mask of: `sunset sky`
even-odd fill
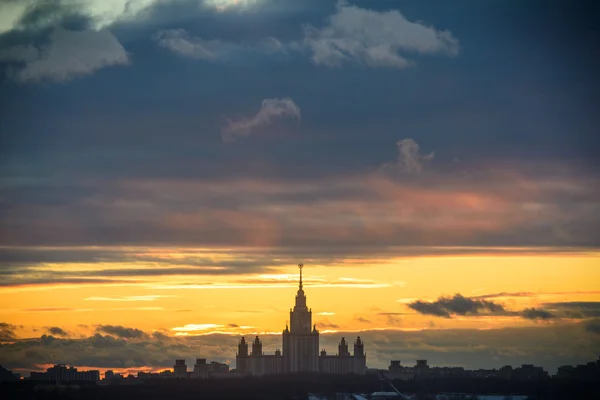
[[[324,349],[334,353],[340,337],[364,337],[368,367],[386,368],[392,358],[409,365],[424,357],[431,365],[487,368],[534,363],[554,372],[559,365],[585,363],[600,356],[600,98],[600,31],[597,25],[599,6],[590,1],[276,0],[4,0],[0,4],[0,365],[24,373],[57,363],[104,370],[133,371],[171,368],[176,358],[205,358],[235,365],[236,344],[242,335],[262,335],[266,353],[278,349],[298,285],[298,263],[304,263],[304,287]]]

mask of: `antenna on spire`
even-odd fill
[[[302,263],[298,264],[298,266],[300,271],[300,275],[299,288],[302,289],[302,274],[303,264]]]

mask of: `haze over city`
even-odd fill
[[[9,1],[0,2],[0,365],[25,375],[58,363],[102,371],[157,371],[172,367],[175,359],[201,357],[235,366],[239,338],[260,335],[265,353],[278,350],[298,286],[298,264],[303,262],[303,286],[322,348],[335,353],[340,337],[363,338],[368,368],[384,368],[393,360],[427,359],[431,365],[487,368],[534,363],[554,373],[559,365],[587,363],[600,355],[600,174],[598,159],[600,40],[594,2],[545,1],[271,0]]]

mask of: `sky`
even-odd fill
[[[341,336],[364,338],[368,367],[386,368],[392,358],[408,366],[425,357],[431,365],[487,368],[534,363],[554,372],[559,365],[594,361],[600,353],[600,177],[599,153],[600,55],[599,6],[591,1],[435,0],[2,0],[0,8],[0,364],[23,374],[57,363],[104,370],[132,371],[172,368],[175,358],[206,358],[235,365],[235,347],[241,336],[261,335],[267,353],[279,348],[297,288],[298,263],[304,263],[304,287],[324,348],[333,353]]]

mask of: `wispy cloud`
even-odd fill
[[[338,67],[347,62],[356,62],[371,67],[405,68],[414,65],[414,62],[406,58],[405,54],[415,53],[426,54],[441,54],[454,55],[458,54],[459,48],[458,40],[448,31],[440,31],[421,22],[411,22],[399,12],[395,10],[380,12],[361,8],[351,5],[344,1],[339,1],[335,14],[330,17],[327,25],[321,28],[309,26],[305,27],[305,36],[303,44],[312,52],[312,61],[316,64],[331,67]]]
[[[259,41],[251,42],[235,42],[217,39],[206,39],[192,35],[184,29],[167,29],[156,32],[152,38],[158,45],[175,53],[188,58],[213,62],[224,61],[232,55],[245,51],[250,51],[268,54],[280,52],[284,50],[283,44],[276,39],[271,37],[265,38]]]
[[[591,295],[600,294],[600,291],[559,291],[555,292],[503,292],[479,295],[470,297],[476,299],[492,299],[515,298],[542,298],[546,297],[567,296],[578,296],[582,295],[584,296]],[[570,303],[547,303],[551,305],[556,305],[561,304],[566,305]]]
[[[188,324],[184,326],[172,328],[173,331],[184,331],[182,332],[199,331],[208,330],[217,328],[221,328],[225,327],[225,325],[217,324]]]
[[[230,120],[222,132],[222,137],[225,142],[232,142],[242,137],[246,137],[260,129],[263,129],[278,120],[290,119],[301,120],[301,112],[299,106],[290,98],[273,98],[263,100],[260,111],[254,116],[250,118],[243,118],[235,120]]]
[[[233,324],[235,323],[223,324],[212,324],[188,324],[183,326],[171,328],[171,331],[176,332],[175,336],[191,336],[195,335],[202,336],[216,334],[234,335],[245,334],[255,334],[256,328],[252,326]]]
[[[209,284],[161,284],[151,285],[150,288],[157,290],[170,290],[193,289],[260,289],[293,288],[297,287],[297,284],[283,284],[270,281],[262,281],[262,283],[245,283],[241,282],[237,283]],[[375,283],[367,284],[359,283],[329,282],[331,283],[313,284],[305,284],[304,287],[325,288],[329,287],[344,288],[349,288],[374,289],[390,287],[392,285],[385,283]]]
[[[1,310],[1,313],[71,313],[81,313],[97,311],[161,311],[165,309],[162,307],[116,307],[96,309],[97,308],[79,308],[57,307],[39,307],[35,308],[15,309],[5,309]]]
[[[192,37],[189,33],[182,29],[172,29],[168,30],[163,30],[156,33],[153,38],[160,46],[168,49],[175,53],[189,57],[199,59],[214,60],[227,51],[227,47],[231,47],[228,43],[218,40],[206,40],[196,37]]]
[[[381,168],[382,171],[396,171],[416,173],[421,172],[423,169],[425,164],[434,158],[434,152],[424,155],[420,153],[420,146],[412,139],[408,138],[397,141],[398,153],[397,161],[384,164]]]
[[[154,301],[158,299],[164,298],[168,298],[179,297],[175,295],[142,295],[140,296],[131,296],[109,297],[90,297],[83,299],[86,301],[115,301],[126,302],[147,301]]]
[[[233,9],[243,9],[255,6],[269,0],[204,0],[204,3],[206,6],[213,7],[220,12],[227,11]]]
[[[108,31],[71,31],[60,28],[55,28],[50,35],[49,44],[39,49],[38,53],[29,47],[17,51],[13,48],[11,54],[15,57],[20,56],[20,60],[27,61],[23,68],[16,69],[14,75],[18,80],[26,82],[34,82],[43,80],[66,81],[78,76],[87,75],[107,66],[129,64],[129,56],[123,47],[112,33]],[[8,56],[5,52],[4,57]]]
[[[340,328],[340,326],[336,324],[329,321],[320,321],[315,324],[317,328],[327,330],[336,330]]]

